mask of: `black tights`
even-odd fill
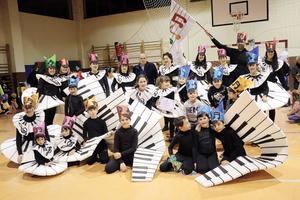
[[[165,127],[168,127],[169,129],[170,134],[170,138],[173,138],[174,136],[175,127],[173,123],[174,123],[174,119],[173,118],[169,118],[165,117],[164,118]]]
[[[56,112],[56,107],[52,108],[51,108],[44,111],[45,113],[45,122],[46,126],[54,124],[53,123],[53,122]]]

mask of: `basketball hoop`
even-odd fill
[[[240,12],[233,12],[232,11],[231,16],[233,19],[233,28],[235,32],[238,32],[240,29],[240,25],[244,15],[244,13]]]

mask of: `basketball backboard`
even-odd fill
[[[241,23],[248,23],[253,22],[266,21],[269,19],[268,4],[268,0],[211,0],[212,27],[213,26],[217,26],[232,25],[236,19],[234,15],[241,13],[242,14],[242,18],[240,22]]]

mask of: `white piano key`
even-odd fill
[[[220,171],[222,170],[218,167],[214,169],[215,172],[219,174],[219,178],[223,180],[224,182],[228,182],[228,181],[232,180],[232,177],[222,171]]]
[[[249,169],[244,165],[242,165],[238,164],[236,160],[232,160],[234,161],[230,162],[230,165],[240,172],[243,176],[244,175],[251,172],[250,169]]]
[[[241,156],[237,158],[244,163],[245,163],[245,166],[252,172],[259,170],[259,167],[253,163],[253,161],[249,159],[245,156]]]

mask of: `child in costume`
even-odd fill
[[[77,136],[72,133],[72,129],[73,125],[75,122],[76,118],[75,116],[71,117],[69,116],[65,116],[63,123],[63,125],[61,131],[61,135],[56,142],[56,146],[55,153],[56,154],[61,151],[65,153],[68,153],[68,155],[72,155],[78,150],[82,147],[81,146],[77,137]],[[71,162],[67,165],[70,166],[76,164],[77,164],[78,166],[79,162]]]
[[[203,107],[207,107],[207,105],[203,103],[198,99],[197,84],[196,80],[187,80],[186,84],[186,88],[188,97],[188,100],[184,103],[185,113],[191,125],[193,129],[196,125],[197,123],[197,117],[199,113],[200,109],[201,111]]]
[[[222,159],[221,160],[221,164],[226,164],[234,160],[238,157],[241,156],[245,156],[246,154],[244,147],[243,148],[244,143],[232,128],[225,125],[224,122],[224,111],[223,104],[220,104],[219,107],[212,111],[212,117],[213,131],[212,131],[215,137],[221,141],[224,150]]]
[[[95,53],[90,53],[88,56],[91,70],[88,72],[81,73],[84,78],[86,78],[90,76],[95,76],[99,82],[107,98],[110,94],[110,92],[107,77],[105,76],[106,72],[105,70],[99,70],[98,57],[99,56]]]
[[[148,85],[148,81],[146,76],[142,74],[138,76],[136,80],[136,84],[132,90],[128,91],[129,99],[129,104],[132,104],[133,101],[137,99],[140,102],[150,109],[151,109],[153,100],[153,98],[155,87],[154,85]]]
[[[221,101],[226,102],[227,100],[227,90],[225,86],[222,83],[223,72],[221,68],[215,68],[213,72],[213,80],[212,84],[214,84],[209,88],[208,93],[208,98],[211,105],[211,107],[216,108],[219,104]]]
[[[119,64],[119,73],[115,73],[113,74],[115,78],[111,87],[114,92],[117,85],[117,88],[123,88],[121,89],[125,92],[127,87],[133,87],[135,83],[136,77],[136,75],[130,71],[128,56],[127,54],[123,54],[121,58],[121,62]]]
[[[51,165],[51,161],[53,160],[54,152],[54,148],[52,144],[48,141],[46,140],[45,129],[45,125],[42,121],[41,123],[34,127],[34,139],[36,144],[33,150],[35,159],[36,161],[39,165],[47,165],[45,166]]]
[[[241,93],[245,90],[247,89],[253,84],[251,80],[246,79],[241,76],[236,80],[227,88],[228,94],[228,98],[226,106],[226,110],[228,110],[234,103],[238,98]]]
[[[70,117],[77,116],[83,113],[85,109],[84,108],[83,97],[77,94],[77,90],[79,79],[80,78],[70,77],[70,78],[68,81],[68,85],[70,94],[66,97],[65,104],[65,115]]]
[[[23,155],[26,157],[28,152],[32,150],[33,147],[35,142],[34,137],[34,125],[39,124],[45,120],[45,116],[44,111],[38,110],[36,110],[38,101],[38,96],[39,95],[35,94],[30,95],[32,96],[24,97],[23,102],[23,106],[24,112],[18,113],[13,117],[13,121],[14,125],[16,128],[16,145],[18,157],[17,158],[14,162],[17,161],[17,163],[21,163],[23,160]],[[45,134],[45,138],[49,141],[50,139],[47,130],[46,130],[44,134]],[[24,159],[26,162],[26,158]]]
[[[210,69],[212,65],[211,62],[207,62],[206,59],[206,52],[207,46],[201,45],[199,45],[198,48],[198,53],[196,57],[195,61],[191,67],[191,71],[189,77],[191,79],[204,80],[208,82],[209,83],[211,82],[211,78]]]
[[[115,131],[114,144],[113,158],[106,164],[105,169],[106,173],[110,174],[116,172],[114,171],[121,170],[119,171],[124,172],[127,170],[127,166],[132,166],[133,162],[134,154],[137,148],[138,142],[138,134],[137,130],[130,125],[131,120],[130,116],[128,112],[128,107],[126,106],[118,106],[117,108],[120,119],[120,123],[121,127]]]
[[[174,66],[173,63],[173,57],[171,53],[168,52],[163,54],[163,61],[164,65],[161,65],[159,68],[159,75],[164,76],[168,76],[170,79],[171,85],[175,87],[176,87],[178,79],[178,65]]]
[[[268,81],[275,83],[279,82],[277,80],[277,78],[280,82],[280,83],[285,90],[288,90],[288,88],[287,84],[285,80],[285,76],[282,68],[285,62],[279,59],[278,58],[276,50],[276,41],[271,41],[273,42],[267,42],[265,43],[266,49],[265,57],[263,58],[262,65],[265,65],[270,68],[270,73],[267,80]],[[272,121],[276,120],[275,119],[275,115],[276,115],[275,109],[271,109],[270,111],[269,109],[269,116]]]
[[[63,105],[64,103],[61,99],[61,93],[60,89],[62,84],[61,83],[61,78],[58,77],[56,71],[56,55],[51,56],[53,57],[47,58],[46,57],[45,64],[46,70],[45,75],[37,74],[37,78],[39,79],[37,92],[39,93],[39,109],[41,109],[45,111],[45,122],[47,126],[53,124],[53,122],[56,112],[56,107],[60,105]]]
[[[253,82],[253,85],[249,88],[250,90],[250,94],[254,96],[256,101],[259,95],[263,102],[267,102],[268,101],[267,97],[269,92],[269,89],[267,81],[267,77],[258,70],[258,54],[250,53],[252,52],[247,52],[248,60],[248,62],[249,74],[242,75],[242,77]]]
[[[193,161],[192,147],[193,141],[193,137],[191,129],[191,126],[186,116],[182,116],[180,117],[179,117],[174,120],[174,124],[179,131],[178,132],[175,136],[168,148],[169,156],[167,160],[163,162],[160,166],[160,171],[165,172],[171,171],[173,169],[178,172],[182,170],[185,175],[191,174],[194,168]],[[178,143],[178,150],[175,155],[173,151],[174,150],[174,146],[177,145]]]
[[[92,98],[87,100],[87,104],[86,106],[89,117],[84,123],[83,126],[83,137],[85,141],[86,141],[95,137],[103,135],[108,132],[107,126],[104,120],[97,116],[98,109],[98,105],[95,99],[96,98]],[[107,163],[109,159],[108,154],[108,147],[105,141],[106,140],[101,140],[101,141],[97,146],[94,152],[87,162],[89,166],[90,165],[94,164],[98,159],[100,163]]]
[[[69,65],[69,61],[66,59],[64,58],[59,61],[60,68],[59,66],[59,76],[61,79],[61,84],[62,84],[60,89],[62,97],[66,98],[66,94],[62,91],[64,91],[64,89],[68,87],[68,79],[69,81],[71,71]]]
[[[193,159],[195,163],[195,168],[196,172],[201,173],[205,173],[213,169],[219,165],[219,163],[216,150],[215,142],[215,138],[210,127],[210,114],[211,110],[206,108],[204,108],[200,113],[198,116],[198,123],[195,129],[193,136],[194,136],[193,141]]]
[[[190,72],[191,65],[186,65],[179,68],[178,69],[178,79],[179,77],[177,84],[177,91],[179,95],[179,97],[182,103],[186,102],[188,99],[187,88],[186,83],[188,79]]]
[[[224,49],[218,49],[218,51],[217,51],[220,64],[218,67],[219,68],[222,70],[222,84],[227,87],[235,80],[234,70],[236,69],[237,65],[231,65],[233,64],[228,65],[227,60],[226,50]]]
[[[172,100],[176,99],[175,98],[175,94],[176,88],[171,86],[170,82],[170,78],[167,76],[161,76],[156,79],[158,89],[155,91],[153,101],[153,107],[160,109],[163,112],[161,113],[172,114],[171,111],[163,111],[160,107],[159,105],[161,100],[165,98]],[[169,141],[172,141],[174,134],[175,128],[173,122],[173,118],[168,117],[164,117],[164,121],[165,125],[164,126],[163,131],[165,131],[169,130],[170,136]]]

